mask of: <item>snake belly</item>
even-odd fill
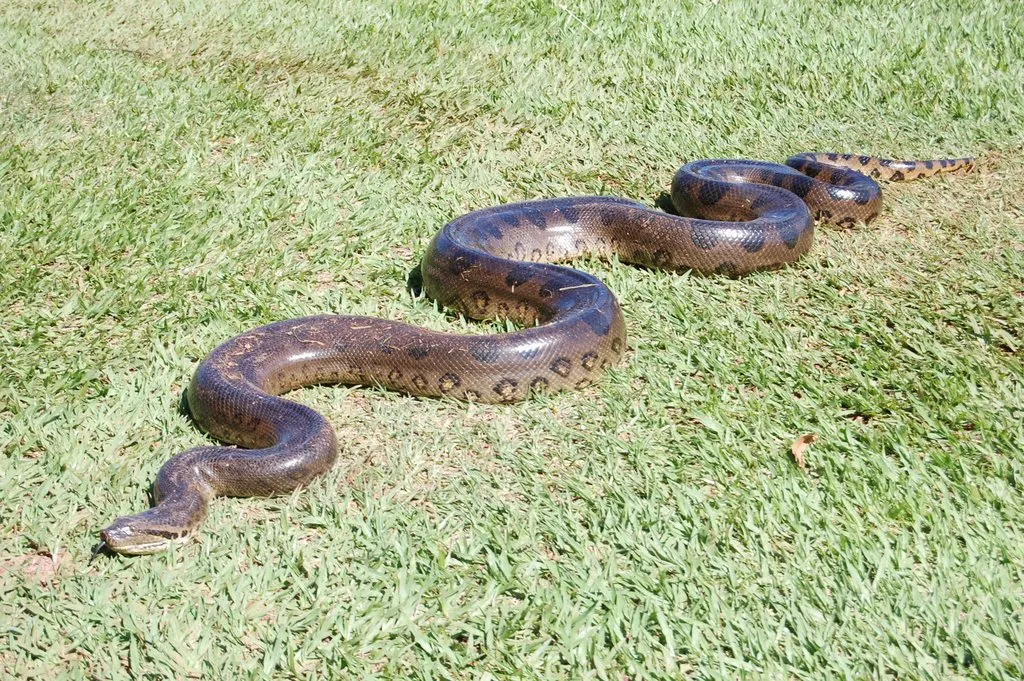
[[[262,496],[290,491],[331,469],[339,448],[331,425],[316,410],[278,396],[302,386],[328,383],[377,385],[414,395],[503,403],[524,399],[534,390],[583,389],[621,359],[627,346],[623,317],[613,293],[593,275],[555,264],[582,256],[611,257],[650,268],[736,276],[793,263],[811,248],[815,220],[843,226],[871,222],[880,210],[881,194],[875,179],[904,180],[973,167],[973,159],[898,161],[840,154],[797,154],[783,165],[751,160],[701,160],[683,166],[673,178],[671,196],[678,215],[658,211],[629,200],[607,197],[570,197],[509,204],[475,211],[452,220],[433,238],[420,264],[424,293],[445,307],[474,319],[507,318],[523,328],[507,334],[467,335],[443,333],[377,318],[325,315],[287,320],[252,329],[218,346],[198,367],[186,395],[193,420],[212,437],[238,447],[204,446],[176,455],[163,465],[154,484],[155,506],[139,514],[120,517],[101,532],[101,547],[124,554],[153,553],[193,534],[205,518],[210,500],[217,496]]]

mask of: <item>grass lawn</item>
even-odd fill
[[[1024,677],[1024,17],[1017,0],[804,1],[684,0],[676,3],[416,0],[117,2],[4,1],[0,12],[0,678],[213,678],[310,677],[448,679],[1008,679]],[[321,311],[373,315],[467,333],[505,327],[456,320],[405,291],[406,276],[438,228],[467,210],[523,199],[601,192],[655,203],[682,162],[712,156],[773,159],[815,149],[914,157],[979,156],[977,172],[887,187],[884,215],[867,229],[819,231],[813,252],[795,267],[736,280],[645,271],[615,262],[581,262],[619,294],[631,336],[627,361],[589,389],[507,406],[468,405],[356,388],[311,387],[296,397],[324,412],[348,446],[330,475],[285,498],[218,500],[198,540],[147,558],[88,557],[99,530],[114,517],[146,508],[153,475],[170,455],[205,441],[178,406],[196,362],[220,342],[252,326]],[[794,438],[817,434],[801,469],[788,451]]]

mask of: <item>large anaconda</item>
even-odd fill
[[[555,263],[585,255],[608,256],[652,268],[738,275],[794,262],[811,247],[815,219],[840,225],[870,222],[880,211],[880,188],[871,178],[903,180],[972,167],[974,160],[896,161],[840,154],[802,154],[789,158],[786,165],[744,160],[703,160],[688,164],[675,173],[671,198],[680,215],[670,215],[628,200],[606,197],[575,197],[517,203],[479,210],[454,219],[435,236],[420,265],[425,294],[446,307],[474,319],[509,318],[526,328],[514,333],[470,336],[436,332],[378,318],[324,315],[288,320],[250,330],[220,345],[199,365],[186,396],[195,422],[216,439],[241,447],[203,446],[173,457],[160,469],[153,489],[157,505],[143,513],[119,518],[101,532],[101,547],[128,554],[151,553],[189,536],[205,518],[209,501],[217,495],[252,496],[288,492],[330,469],[337,456],[337,443],[331,425],[315,410],[277,396],[304,385],[327,383],[376,385],[420,396],[447,396],[484,402],[509,402],[526,398],[531,391],[583,388],[621,358],[627,346],[623,318],[614,295],[596,277]]]

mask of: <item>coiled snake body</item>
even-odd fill
[[[325,315],[288,320],[253,329],[221,344],[199,366],[186,394],[192,418],[216,439],[241,447],[200,446],[172,458],[160,469],[153,489],[157,505],[143,513],[119,518],[101,532],[101,547],[127,554],[152,553],[189,536],[205,518],[209,501],[217,495],[254,496],[288,492],[330,469],[337,456],[337,444],[331,425],[315,410],[278,396],[301,386],[323,383],[378,385],[415,395],[452,397],[485,402],[509,402],[526,398],[531,391],[583,388],[621,358],[627,344],[623,319],[614,295],[594,276],[553,263],[585,255],[608,256],[652,268],[738,275],[793,263],[811,247],[815,219],[840,225],[870,222],[880,211],[880,188],[871,178],[902,180],[973,167],[973,159],[895,161],[839,154],[801,154],[787,159],[787,165],[741,160],[704,160],[688,164],[675,173],[671,199],[681,216],[664,213],[627,200],[607,197],[577,197],[525,202],[483,209],[454,219],[433,238],[421,264],[424,293],[444,306],[475,319],[510,318],[525,328],[514,333],[470,336],[442,333],[376,318]]]

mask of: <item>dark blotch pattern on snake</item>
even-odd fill
[[[505,403],[525,398],[534,391],[583,388],[620,359],[625,348],[624,321],[615,297],[598,278],[555,263],[585,255],[610,257],[653,268],[734,276],[793,263],[810,249],[815,219],[840,225],[870,222],[880,212],[880,188],[871,178],[906,180],[947,171],[972,168],[973,160],[897,161],[838,154],[802,154],[789,158],[786,165],[746,160],[701,160],[682,167],[672,181],[672,200],[680,215],[670,215],[628,200],[608,197],[570,197],[490,207],[456,218],[433,238],[421,266],[424,293],[445,307],[477,320],[507,316],[525,328],[514,333],[480,336],[440,333],[384,319],[325,315],[288,320],[250,330],[220,345],[199,365],[186,396],[194,421],[214,438],[239,447],[206,446],[192,449],[167,461],[153,485],[156,505],[143,513],[119,518],[101,532],[104,546],[121,553],[150,553],[192,534],[205,518],[210,500],[218,495],[253,496],[288,492],[332,468],[338,449],[333,429],[317,411],[278,396],[301,386],[323,383],[376,385],[412,394]]]

